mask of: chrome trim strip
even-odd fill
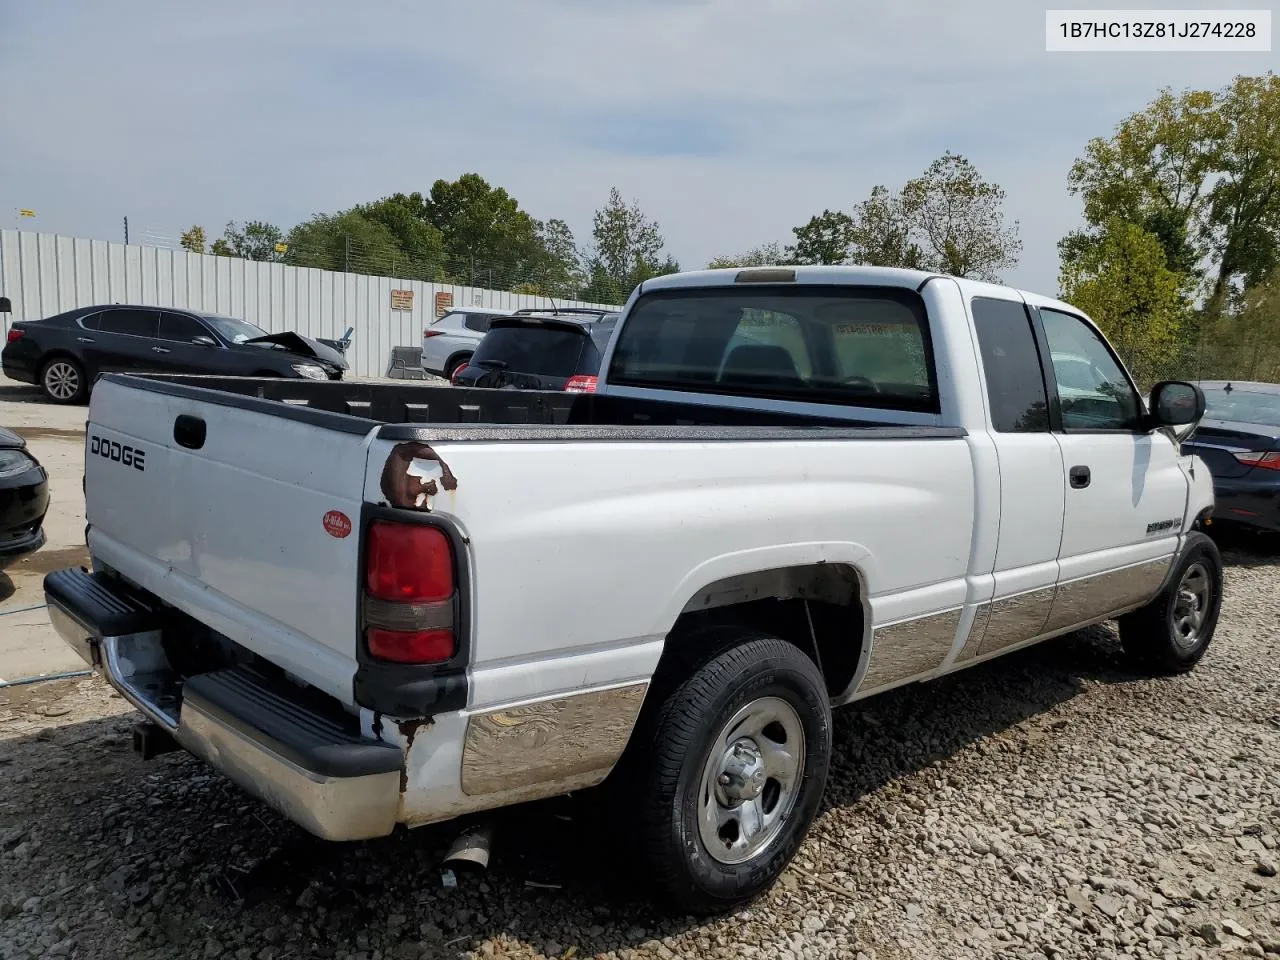
[[[994,600],[986,634],[976,654],[982,656],[1029,640],[1043,633],[1056,595],[1056,587],[1049,586]]]
[[[1059,584],[1048,618],[1040,633],[1052,633],[1074,625],[1096,620],[1105,620],[1125,609],[1143,605],[1158,594],[1173,561],[1173,555],[1156,560],[1147,561],[1123,568],[1085,577]]]
[[[249,794],[255,796],[318,837],[329,840],[358,840],[384,836],[392,832],[398,819],[400,796],[400,773],[395,771],[351,778],[336,778],[314,774],[256,743],[191,702],[183,702],[180,724],[173,735],[184,748],[230,778]]]
[[[963,610],[959,608],[874,628],[869,663],[859,686],[859,694],[936,670],[943,663],[955,641]]]
[[[461,784],[464,793],[471,796],[503,792],[515,787],[577,779],[582,786],[594,785],[606,777],[625,749],[646,694],[648,680],[531,703],[474,715],[469,717],[462,755]]]

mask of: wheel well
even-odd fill
[[[464,360],[469,360],[475,350],[464,350],[457,352],[449,357],[444,365],[443,371],[446,375],[456,365],[458,361]]]
[[[37,368],[38,375],[43,373],[45,367],[52,361],[56,359],[65,359],[75,363],[82,373],[87,371],[84,362],[67,350],[59,348],[54,348],[45,353],[40,359]]]
[[[700,590],[685,606],[668,636],[658,670],[685,659],[689,643],[698,643],[698,636],[709,627],[731,625],[763,630],[805,651],[821,669],[830,696],[835,698],[845,691],[855,676],[867,646],[864,586],[855,568],[844,564],[819,563],[809,565],[761,571],[722,579]]]

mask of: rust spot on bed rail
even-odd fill
[[[415,460],[429,461],[439,465],[439,485],[449,491],[457,490],[457,482],[449,467],[428,444],[411,441],[396,445],[389,454],[381,475],[380,488],[390,505],[398,508],[431,511],[431,497],[438,493],[438,486],[435,478],[425,478],[409,471]]]

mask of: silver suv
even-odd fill
[[[423,334],[422,367],[430,373],[451,378],[454,373],[467,365],[475,348],[488,330],[494,318],[513,315],[513,311],[476,308],[452,310],[433,322],[425,329]]]

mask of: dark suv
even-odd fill
[[[125,305],[83,307],[37,321],[15,322],[9,331],[0,359],[4,374],[11,379],[39,385],[50,401],[66,404],[84,402],[97,375],[111,371],[339,380],[347,365],[341,350],[292,332],[270,334],[246,320],[179,309]]]
[[[618,319],[618,313],[575,312],[571,313],[543,314],[524,313],[495,319],[466,366],[456,372],[451,381],[458,386],[580,392],[594,392],[601,360]]]

